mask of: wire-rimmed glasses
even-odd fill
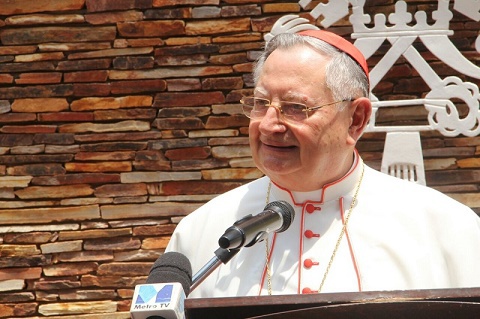
[[[300,122],[308,118],[310,112],[321,108],[325,106],[336,104],[341,102],[350,101],[350,99],[338,101],[333,102],[313,107],[309,107],[306,105],[301,103],[285,101],[280,101],[274,105],[267,99],[255,97],[243,97],[240,101],[243,106],[243,111],[246,116],[251,119],[260,119],[264,117],[268,111],[269,107],[274,107],[278,109],[285,117],[294,121]]]

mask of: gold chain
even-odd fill
[[[365,168],[363,163],[361,174],[356,190],[344,222],[340,234],[333,251],[326,269],[319,288],[317,293],[320,293],[323,287],[339,247],[344,234],[346,231],[347,225],[356,202],[360,187],[363,179],[364,173]],[[269,249],[268,236],[265,241],[266,253],[266,266],[267,280],[268,294],[272,296],[271,279],[271,274],[269,266]],[[270,181],[267,192],[266,202],[269,203],[270,192],[271,188],[271,181]]]
[[[267,286],[269,295],[272,295],[271,278],[271,274],[269,266],[269,238],[267,235],[265,240],[266,256],[266,264],[267,282]],[[266,199],[266,205],[268,205],[269,201],[271,188],[272,184],[271,179],[268,186],[268,187]]]

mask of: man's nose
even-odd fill
[[[274,104],[271,104],[267,111],[265,115],[261,120],[259,127],[260,131],[267,132],[273,131],[278,132],[282,132],[286,130],[285,122],[280,107]]]

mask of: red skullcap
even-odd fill
[[[364,56],[359,49],[355,47],[352,43],[340,36],[332,32],[327,31],[323,30],[308,30],[304,31],[298,32],[299,35],[304,35],[314,37],[324,41],[335,47],[339,50],[346,53],[358,63],[361,67],[365,73],[368,81],[369,72],[368,67],[366,60]]]

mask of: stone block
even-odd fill
[[[225,6],[221,8],[221,16],[224,17],[229,17],[250,16],[258,16],[262,14],[262,8],[256,4],[247,4],[247,5]]]
[[[84,17],[85,21],[93,25],[99,25],[112,24],[120,22],[133,21],[140,21],[143,19],[143,15],[141,11],[133,10],[125,10],[127,11],[106,12],[89,14],[85,14]]]
[[[147,203],[145,204],[106,205],[101,207],[102,217],[107,220],[112,219],[138,218],[161,217],[169,216],[186,215],[198,207],[200,205],[185,203],[187,204],[173,203]]]
[[[198,106],[216,104],[225,102],[225,98],[222,92],[218,91],[212,92],[186,93],[160,93],[156,94],[154,102],[154,107],[175,107]]]
[[[154,67],[154,59],[153,57],[145,56],[140,56],[136,57],[132,56],[127,56],[129,57],[122,57],[114,58],[113,63],[113,67],[116,69],[150,69]]]
[[[155,150],[162,150],[180,148],[187,148],[192,147],[207,146],[208,142],[206,138],[197,138],[195,139],[185,139],[165,140],[161,140],[153,142],[150,143],[150,149]]]
[[[208,158],[206,159],[200,159],[194,160],[196,159],[186,160],[180,160],[172,162],[172,170],[182,171],[201,170],[219,168],[224,167],[228,167],[228,162],[226,161],[213,158]]]
[[[164,80],[160,80],[155,79],[151,80],[145,80],[119,81],[111,83],[111,92],[114,94],[126,94],[139,93],[151,91],[159,92],[161,91],[165,91],[167,87],[167,82]]]
[[[144,14],[146,19],[151,20],[155,20],[178,19],[182,19],[191,18],[192,16],[192,8],[188,7],[178,7],[180,8],[160,9],[154,9],[146,10]]]
[[[177,226],[172,224],[168,224],[166,225],[144,226],[139,226],[134,228],[133,233],[134,236],[139,236],[143,237],[150,236],[154,236],[171,235]]]
[[[0,314],[2,314],[2,316],[10,317],[14,316],[15,317],[20,316],[24,317],[25,316],[30,316],[35,315],[38,304],[36,303],[22,303],[18,304],[4,304],[0,305]]]
[[[26,125],[22,126],[18,125],[4,125],[0,130],[1,133],[5,133],[9,134],[13,133],[19,133],[21,132],[26,134],[45,133],[54,133],[57,128],[55,125]],[[22,149],[26,150],[45,146],[40,146],[36,145],[31,147],[15,147],[11,149],[13,150],[18,149]],[[27,152],[21,151],[19,152],[12,152],[12,154],[27,153],[39,153],[37,152]]]
[[[85,0],[66,0],[59,3],[46,0],[24,0],[20,6],[16,1],[10,1],[3,3],[0,9],[0,15],[5,15],[22,14],[40,12],[62,11],[79,10],[83,7]]]
[[[160,130],[172,130],[179,129],[196,130],[200,130],[204,128],[204,124],[201,119],[197,118],[158,118],[153,121],[152,125]]]
[[[109,238],[114,237],[129,236],[133,234],[131,228],[118,228],[116,229],[95,229],[76,231],[61,231],[58,236],[58,241],[78,240],[96,238]]]
[[[226,74],[230,74],[234,72],[230,66],[184,66],[186,67],[178,68],[166,67],[149,70],[110,70],[109,75],[109,79],[114,80],[124,80],[147,79],[156,79],[179,78]],[[3,92],[0,89],[0,94]]]
[[[111,124],[109,123],[104,124],[94,123],[65,124],[59,127],[59,131],[62,133],[84,133],[91,132],[102,133],[124,131],[147,131],[151,128],[149,122],[130,120],[120,122]]]
[[[99,172],[128,172],[132,171],[132,163],[129,161],[104,161],[106,162],[90,163],[82,163],[78,162],[76,163],[66,163],[65,168],[67,172],[92,172],[90,173]],[[83,194],[86,195],[92,195],[93,191],[89,194]],[[63,197],[69,197],[65,193]]]
[[[15,188],[21,188],[28,187],[29,184],[32,179],[32,176],[0,176],[0,188],[4,188],[8,187]]]
[[[37,117],[39,122],[89,122],[94,120],[94,116],[93,113],[89,113],[85,112],[81,113],[75,112],[61,112],[59,113],[42,113],[37,115]]]
[[[0,295],[0,302],[3,303],[17,303],[21,302],[34,301],[35,299],[35,295],[31,292],[11,292],[9,293]],[[18,287],[15,287],[15,282],[20,282],[23,284],[23,280],[10,280],[8,281],[0,282],[0,292],[4,291],[3,289],[3,285],[7,286],[11,285],[12,291],[15,290],[19,290]]]
[[[36,245],[16,245],[2,244],[2,248],[0,252],[0,257],[11,256],[26,256],[39,255],[41,252],[37,247]]]
[[[166,150],[165,155],[168,159],[173,160],[199,159],[204,159],[208,158],[211,154],[211,148],[209,147],[196,147],[192,148],[185,148],[173,150]]]
[[[205,125],[205,129],[222,129],[236,127],[244,126],[248,127],[249,123],[249,119],[242,114],[234,114],[230,116],[210,116],[207,121]]]
[[[197,21],[187,22],[185,27],[185,31],[186,35],[194,35],[217,34],[239,32],[246,32],[250,31],[250,18],[232,18],[234,19],[211,20]]]
[[[50,163],[58,163],[71,161],[73,159],[73,155],[69,154],[46,154],[48,155],[40,154],[35,154],[31,155],[29,154],[25,155],[24,154],[20,155],[12,155],[0,156],[0,164],[12,164],[35,163],[43,163],[41,162]]]
[[[159,56],[155,58],[155,63],[161,66],[184,65],[184,66],[195,65],[200,65],[207,64],[209,58],[207,54],[195,54],[193,55],[178,55],[170,56],[172,55]]]
[[[81,283],[82,287],[92,287],[109,288],[113,288],[117,289],[134,287],[136,285],[140,284],[144,284],[147,277],[146,275],[141,277],[137,277],[131,278],[133,277],[117,276],[102,276],[84,275],[81,279]]]
[[[29,232],[27,233],[19,233],[5,234],[3,238],[4,243],[17,244],[39,244],[46,243],[55,238],[54,234],[51,232]],[[23,260],[17,260],[16,263],[18,265],[22,265]],[[45,256],[39,256],[40,260],[45,260]],[[2,265],[2,261],[0,259],[0,265]],[[33,264],[28,264],[31,265]]]
[[[210,145],[214,145],[215,144],[211,144],[212,140],[218,137],[225,137],[236,136],[240,135],[238,130],[230,129],[225,129],[223,130],[211,130],[191,131],[187,134],[189,138],[196,138],[209,137],[210,139]]]
[[[60,83],[62,79],[62,74],[57,72],[58,73],[24,73],[20,75],[18,79],[14,80],[16,84],[39,84],[56,83]]]
[[[100,186],[95,189],[95,196],[100,197],[115,197],[138,196],[147,195],[147,189],[145,183],[139,183],[137,184],[114,184],[104,185]]]
[[[116,302],[110,301],[89,301],[87,302],[69,302],[57,303],[43,304],[38,306],[38,313],[45,316],[66,315],[91,314],[94,313],[111,313],[116,312],[117,308]]]
[[[146,250],[153,249],[160,249],[164,250],[166,248],[169,241],[170,236],[162,236],[164,237],[148,238],[144,239],[142,243],[142,249],[148,249]]]
[[[139,161],[137,160],[133,162],[133,167],[138,171],[171,171],[171,165],[170,161],[157,161],[141,160]]]
[[[6,280],[23,279],[25,280],[30,279],[37,279],[41,278],[42,272],[42,267],[31,267],[27,268],[15,267],[14,268],[6,269],[0,269],[0,281]]]
[[[82,240],[74,240],[72,241],[56,242],[52,243],[48,243],[40,245],[43,254],[48,254],[65,252],[80,251],[82,250],[82,246],[83,242]]]
[[[100,50],[96,50],[85,52],[73,53],[69,55],[69,59],[87,59],[94,58],[115,57],[122,56],[135,55],[150,54],[154,50],[150,47],[144,47],[140,48],[119,48]]]
[[[98,275],[103,275],[124,276],[141,276],[149,273],[150,269],[152,266],[152,262],[114,262],[110,263],[105,263],[99,266],[97,272]]]
[[[113,183],[120,182],[120,176],[117,174],[93,173],[77,173],[79,174],[57,175],[53,176],[49,176],[35,177],[33,183],[35,185],[45,185],[43,186],[52,185],[66,185],[73,184],[106,183]]]
[[[82,184],[77,185],[59,186],[33,186],[18,190],[14,193],[21,199],[46,198],[64,198],[82,196],[88,196],[93,194],[93,190],[90,185]],[[70,170],[66,166],[67,171]]]
[[[284,13],[289,14],[293,13],[300,12],[301,8],[299,4],[295,3],[291,2],[293,3],[268,3],[262,4],[262,9],[264,13]]]
[[[152,97],[144,95],[145,96],[125,96],[121,97],[91,98],[83,98],[79,100],[73,101],[71,104],[71,111],[87,111],[91,110],[112,109],[126,108],[137,107],[148,107],[152,105]]]
[[[83,262],[73,263],[59,263],[43,267],[43,272],[46,277],[58,277],[79,276],[83,275],[96,272],[98,269],[98,263],[94,262]]]
[[[64,252],[56,253],[55,260],[59,262],[86,262],[90,261],[99,262],[111,261],[114,260],[114,256],[113,252],[109,251],[77,251],[75,252]]]
[[[60,221],[84,220],[97,219],[100,217],[99,212],[99,208],[95,204],[90,206],[68,207],[45,207],[35,208],[13,209],[2,209],[0,216],[0,225],[13,224],[17,225],[40,224],[45,223],[47,224]],[[50,226],[53,230],[56,227]]]
[[[0,281],[0,292],[12,291],[21,290],[25,287],[25,281],[21,279],[12,279],[10,280],[5,280]],[[5,314],[6,313],[2,311],[1,313]]]
[[[99,59],[79,60],[74,60],[62,61],[57,64],[56,70],[63,71],[74,71],[85,70],[104,69],[108,69],[111,64],[111,59],[107,58],[97,58]],[[87,47],[83,50],[88,49]],[[91,48],[94,49],[94,47]]]
[[[168,79],[166,80],[167,84],[168,92],[188,91],[193,90],[197,90],[201,89],[201,84],[199,79]]]
[[[86,251],[92,250],[93,251],[118,251],[138,249],[140,248],[140,240],[136,238],[124,237],[118,237],[114,238],[105,238],[89,239],[85,240],[83,249]]]
[[[149,21],[127,22],[122,22],[117,24],[119,34],[123,37],[131,38],[132,37],[138,38],[139,37],[163,37],[185,35],[185,22],[181,20],[159,20],[157,21]]]
[[[114,41],[116,34],[116,28],[108,26],[104,27],[80,27],[74,28],[53,26],[55,27],[41,27],[23,28],[7,29],[2,31],[0,38],[4,45],[19,45],[54,42],[69,42],[73,39],[77,42],[102,41]]]
[[[195,117],[200,118],[211,114],[211,108],[207,106],[203,107],[181,107],[163,108],[158,111],[158,118],[186,118],[190,117],[191,118]]]

